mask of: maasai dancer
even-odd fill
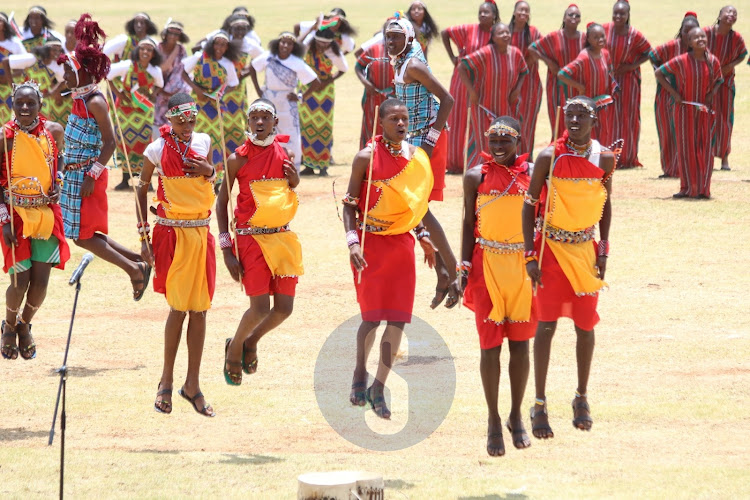
[[[689,51],[670,60],[656,70],[656,77],[659,82],[671,96],[674,102],[674,126],[676,134],[676,149],[677,163],[680,169],[680,191],[672,196],[675,198],[689,198],[710,199],[710,184],[713,167],[712,146],[712,131],[714,118],[711,114],[713,99],[723,81],[721,64],[718,59],[707,50],[707,37],[704,31],[695,26],[689,33]]]
[[[51,39],[55,39],[62,42],[64,38],[61,34],[53,30],[54,24],[47,16],[47,12],[45,8],[41,6],[32,6],[29,10],[23,24],[22,38],[25,49],[30,52],[35,48],[44,46],[47,41]]]
[[[409,143],[420,148],[429,155],[434,182],[429,199],[442,201],[445,184],[445,170],[448,140],[448,133],[444,126],[455,101],[431,72],[421,51],[420,45],[416,43],[412,24],[406,19],[391,20],[386,29],[386,47],[394,68],[394,82],[396,96],[406,105],[409,116]],[[423,221],[439,251],[435,268],[438,278],[435,296],[430,307],[434,309],[448,296],[446,307],[451,308],[458,303],[460,291],[456,279],[455,258],[441,225],[429,209]]]
[[[161,32],[162,41],[158,44],[157,49],[161,55],[162,59],[161,67],[164,83],[163,87],[156,97],[154,109],[154,129],[156,134],[159,128],[167,123],[166,113],[168,109],[168,100],[174,95],[181,92],[190,93],[190,88],[181,76],[184,70],[182,61],[187,55],[185,44],[189,43],[189,38],[184,32],[184,27],[182,23],[177,21],[170,21]]]
[[[115,150],[116,144],[106,99],[98,90],[98,84],[108,73],[110,66],[109,58],[101,51],[99,40],[106,36],[97,23],[92,20],[89,14],[83,14],[75,26],[78,43],[73,54],[59,56],[58,63],[65,64],[64,81],[72,93],[74,103],[65,131],[65,174],[61,197],[61,204],[66,237],[72,239],[80,247],[119,267],[129,275],[133,288],[133,299],[139,301],[146,290],[152,267],[142,260],[139,253],[131,251],[108,236],[108,207],[106,191],[108,179],[107,164]]]
[[[440,36],[440,31],[438,27],[429,12],[424,2],[417,0],[412,2],[406,13],[406,17],[411,21],[414,27],[416,38],[419,43],[426,58],[427,58],[429,45],[432,40]]]
[[[19,353],[26,360],[36,358],[36,347],[31,332],[31,320],[44,301],[52,266],[62,269],[71,254],[64,236],[62,216],[58,203],[60,192],[57,177],[60,151],[63,147],[63,128],[57,123],[48,121],[39,113],[42,103],[42,92],[36,82],[28,81],[16,87],[12,96],[15,118],[4,125],[4,141],[0,142],[2,161],[0,180],[4,202],[0,205],[0,223],[2,227],[3,271],[16,276],[6,291],[6,314],[2,324],[1,351],[5,359],[16,359]],[[10,217],[13,217],[14,234],[11,230]],[[11,194],[13,198],[12,211],[9,203]],[[25,307],[20,310],[25,297]]]
[[[592,137],[604,144],[610,145],[617,138],[613,136],[614,124],[614,117],[613,94],[619,90],[613,77],[609,54],[606,48],[606,35],[603,27],[596,23],[588,23],[586,33],[586,42],[584,48],[577,57],[558,72],[558,79],[563,85],[561,91],[568,99],[577,93],[570,90],[576,89],[580,94],[591,96],[597,104],[597,121],[592,130]],[[621,98],[618,93],[617,99]]]
[[[472,115],[468,151],[468,165],[476,165],[481,162],[480,153],[488,149],[485,132],[496,117],[506,115],[519,118],[520,107],[519,98],[522,84],[528,72],[524,56],[519,49],[510,44],[511,37],[509,27],[503,23],[498,23],[493,27],[491,43],[483,48],[462,58],[459,68],[459,74],[468,92]]]
[[[476,51],[490,43],[493,26],[500,21],[500,13],[494,0],[480,3],[478,14],[478,24],[466,24],[449,27],[441,32],[442,40],[454,68],[450,84],[450,94],[455,101],[454,107],[448,118],[448,125],[451,132],[449,139],[446,168],[448,173],[457,174],[463,172],[465,157],[464,147],[468,107],[469,102],[466,88],[461,81],[459,74],[459,64],[462,58]],[[450,42],[455,44],[458,52],[455,56]]]
[[[742,36],[732,29],[736,22],[738,14],[736,8],[732,6],[725,6],[721,10],[714,26],[704,27],[708,40],[708,51],[717,57],[722,67],[723,83],[714,96],[712,110],[716,113],[715,120],[712,155],[721,159],[721,170],[730,170],[728,159],[731,149],[731,138],[734,121],[735,77],[735,67],[742,62],[747,54],[747,50]]]
[[[565,98],[558,84],[557,76],[559,71],[577,57],[583,48],[586,41],[586,34],[578,31],[578,26],[581,21],[581,13],[577,5],[572,4],[565,10],[561,29],[548,34],[532,44],[529,49],[547,65],[546,93],[548,114],[550,122],[551,138],[555,136],[554,132],[557,107],[565,104]],[[558,137],[562,135],[564,127],[561,119],[558,129]],[[573,96],[578,92],[574,89],[570,89]]]
[[[109,86],[116,98],[115,111],[118,115],[125,144],[118,143],[117,154],[117,161],[124,174],[122,182],[116,186],[114,190],[129,190],[130,186],[126,177],[131,173],[136,176],[140,175],[143,166],[145,149],[151,143],[154,120],[154,100],[165,84],[160,66],[162,60],[160,52],[156,48],[156,41],[148,37],[138,42],[137,50],[133,51],[130,59],[113,64],[107,76]],[[128,173],[125,154],[129,162],[130,171]]]
[[[188,367],[185,381],[178,393],[191,403],[196,412],[207,417],[215,416],[213,409],[207,402],[199,387],[199,375],[206,330],[206,313],[210,307],[215,287],[216,262],[215,257],[215,244],[209,228],[211,208],[214,201],[215,170],[206,158],[212,148],[209,135],[194,132],[198,110],[193,98],[185,93],[177,93],[169,99],[167,117],[169,122],[160,129],[160,137],[147,147],[138,193],[140,211],[137,225],[141,240],[141,256],[153,264],[155,271],[154,290],[165,295],[170,310],[165,327],[164,365],[154,405],[157,412],[169,414],[172,409],[173,371],[185,317],[189,316],[187,331]],[[149,235],[147,190],[154,170],[158,176],[156,219],[153,236],[153,255],[149,244]]]
[[[119,35],[107,41],[104,47],[103,52],[109,57],[112,62],[117,62],[121,60],[129,60],[141,40],[151,37],[157,34],[158,30],[155,24],[147,13],[141,12],[136,14],[124,24],[126,33]]]
[[[679,177],[679,166],[677,162],[674,123],[674,102],[668,92],[664,90],[657,80],[654,110],[660,149],[660,157],[663,174],[659,178],[674,177]],[[649,53],[649,57],[655,69],[672,59],[688,51],[688,33],[695,27],[699,26],[696,14],[692,12],[687,12],[684,17],[680,28],[675,39],[655,48]]]
[[[368,401],[377,417],[389,419],[391,414],[383,397],[384,386],[399,347],[405,324],[411,323],[416,281],[416,268],[413,231],[425,252],[426,260],[430,266],[434,265],[435,251],[422,221],[428,211],[428,203],[433,183],[429,157],[423,149],[408,143],[409,115],[404,103],[396,99],[388,99],[381,105],[379,118],[384,135],[378,136],[354,157],[347,193],[343,200],[343,218],[357,298],[361,312],[362,322],[357,333],[356,365],[349,400],[353,405],[364,406]],[[375,378],[369,389],[366,364],[377,328],[383,320],[387,322],[380,345],[380,360]],[[372,163],[369,206],[365,207],[371,156]],[[363,235],[363,231],[367,231],[364,250],[360,245]],[[365,211],[367,227],[362,226]]]
[[[302,91],[308,95],[299,106],[301,131],[302,163],[305,167],[299,175],[314,175],[317,171],[322,176],[328,176],[327,168],[331,162],[333,139],[335,89],[334,82],[348,70],[348,65],[338,44],[334,43],[335,33],[330,29],[320,28],[310,42],[303,61],[315,71],[322,88],[308,94],[308,86],[301,86]],[[337,73],[333,74],[335,66]]]
[[[320,85],[316,72],[301,59],[304,55],[304,49],[291,32],[282,32],[277,39],[273,40],[269,43],[269,50],[252,60],[250,76],[259,96],[269,100],[275,105],[278,122],[277,129],[280,134],[289,136],[289,140],[286,146],[293,156],[293,161],[298,171],[301,167],[302,157],[299,111],[299,104],[309,98],[313,91],[318,89]],[[258,71],[265,71],[265,81],[262,89],[258,82],[257,75]],[[297,88],[300,84],[307,86],[305,93],[297,92]]]
[[[365,88],[361,102],[363,114],[360,136],[360,149],[364,149],[365,145],[373,136],[372,128],[375,116],[375,108],[380,105],[387,99],[394,96],[393,78],[394,78],[393,68],[388,57],[385,45],[384,31],[389,21],[386,21],[382,31],[372,39],[362,44],[358,52],[355,73]],[[383,134],[378,121],[376,135]]]
[[[12,113],[12,98],[13,70],[29,67],[37,61],[33,54],[28,54],[21,41],[14,36],[6,13],[0,13],[0,123],[4,123],[11,119]],[[18,65],[19,59],[22,64]]]
[[[604,24],[606,36],[606,45],[612,64],[614,78],[619,88],[619,93],[614,102],[613,138],[622,138],[624,142],[619,159],[618,168],[642,167],[638,157],[638,151],[640,131],[641,75],[640,67],[648,58],[651,47],[644,35],[630,25],[630,6],[628,0],[618,0],[613,7],[612,22]]]
[[[537,28],[530,25],[530,7],[527,1],[522,0],[516,2],[509,26],[511,34],[511,44],[519,49],[524,56],[529,72],[522,82],[519,99],[519,119],[522,127],[520,139],[519,152],[523,154],[528,154],[531,160],[533,153],[536,124],[542,100],[542,85],[539,75],[538,60],[534,53],[529,50],[530,45],[541,38],[541,34]]]
[[[72,100],[69,95],[62,96],[62,91],[66,88],[64,82],[64,67],[56,62],[63,49],[62,43],[55,39],[49,39],[44,46],[35,48],[33,51],[37,59],[36,63],[24,71],[24,80],[35,80],[39,85],[45,100],[42,112],[49,120],[61,124],[66,124],[72,105]]]
[[[489,416],[487,435],[487,451],[490,456],[501,456],[505,454],[501,418],[498,412],[498,394],[500,374],[500,357],[503,340],[507,337],[510,356],[508,367],[511,391],[511,410],[506,424],[516,448],[521,449],[531,445],[522,420],[521,408],[529,372],[529,350],[528,339],[532,338],[536,329],[536,315],[532,308],[532,286],[525,270],[521,216],[524,195],[529,185],[529,166],[526,161],[527,155],[517,156],[516,151],[521,142],[521,124],[510,116],[501,116],[493,121],[486,133],[489,141],[489,153],[482,153],[484,163],[467,170],[464,180],[464,218],[461,271],[465,305],[474,312],[481,352],[480,370]]]
[[[609,245],[608,241],[611,218],[611,177],[615,167],[615,155],[590,136],[597,119],[595,103],[590,97],[580,96],[567,101],[564,111],[565,132],[562,137],[538,156],[522,211],[526,269],[538,291],[533,303],[539,321],[534,343],[534,357],[536,392],[536,403],[531,409],[532,432],[535,437],[545,439],[555,437],[548,421],[545,389],[552,339],[560,316],[573,319],[577,336],[576,353],[578,372],[578,385],[573,403],[573,425],[580,430],[590,430],[593,422],[587,400],[587,387],[595,342],[594,327],[599,319],[597,312],[598,292],[608,285],[604,282]],[[541,271],[538,262],[543,237],[545,245]],[[548,194],[545,182],[549,176],[553,187],[552,195]],[[551,196],[548,215],[544,213],[546,196]],[[597,223],[601,240],[597,243],[593,240]],[[545,235],[540,234],[545,216],[547,220]],[[554,150],[555,162],[550,164]],[[535,237],[535,223],[538,230]]]
[[[294,26],[294,32],[300,41],[309,46],[315,34],[316,30],[323,29],[330,29],[334,34],[334,40],[339,46],[344,55],[355,50],[356,44],[353,37],[357,35],[357,30],[352,26],[346,18],[346,14],[344,10],[340,8],[333,8],[330,13],[314,21],[302,21]]]
[[[245,142],[245,132],[247,128],[247,89],[246,78],[250,73],[250,63],[252,59],[257,57],[263,53],[261,46],[254,41],[250,42],[246,35],[250,30],[251,26],[246,15],[232,15],[227,21],[232,44],[236,44],[240,47],[237,59],[234,63],[239,80],[239,84],[226,92],[224,98],[225,106],[222,110],[222,117],[224,125],[224,136],[228,155]]]
[[[301,246],[298,237],[289,227],[300,203],[294,189],[300,183],[299,175],[283,144],[287,137],[276,135],[276,110],[271,102],[265,99],[257,99],[249,107],[247,141],[229,158],[227,167],[228,179],[237,181],[239,192],[233,218],[236,222],[238,257],[229,233],[227,205],[230,194],[226,182],[222,185],[216,207],[220,232],[219,239],[225,263],[233,279],[241,281],[250,300],[250,307],[243,315],[233,338],[226,338],[224,373],[225,381],[230,385],[241,385],[243,371],[249,375],[256,372],[258,365],[257,346],[260,339],[267,333],[278,326],[292,314],[297,278],[303,274]],[[270,295],[274,296],[272,309],[270,303]]]
[[[183,79],[193,89],[193,96],[199,106],[196,128],[203,133],[207,133],[212,138],[212,152],[208,159],[216,168],[218,173],[217,184],[221,182],[223,175],[223,146],[221,140],[222,123],[219,122],[219,105],[224,106],[226,90],[238,85],[239,81],[234,62],[238,60],[238,49],[235,45],[230,43],[228,33],[221,31],[207,41],[204,49],[182,60],[184,66]]]

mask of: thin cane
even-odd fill
[[[465,176],[468,166],[468,149],[471,121],[471,104],[469,104],[467,108],[467,116],[465,137],[464,144],[464,159],[462,181]],[[464,236],[465,208],[465,191],[462,190],[462,218],[460,232],[460,237],[459,248],[462,249]],[[461,284],[461,276],[459,276],[459,289]],[[461,306],[461,299],[458,303],[459,309]]]
[[[218,92],[215,100],[217,106],[222,148],[223,158],[223,164],[226,175],[229,215],[229,230],[233,235],[235,251],[238,262],[240,258],[236,228],[236,223],[234,213],[232,198],[232,180],[227,165],[227,154],[221,107],[221,96]],[[239,280],[241,289],[244,290],[244,286],[242,280],[242,270],[240,266]]]
[[[560,113],[560,106],[558,106],[556,110],[556,115],[552,157],[551,160],[549,176],[547,180],[547,195],[545,201],[545,211],[543,220],[541,245],[539,255],[539,270],[541,271],[546,239],[546,231],[550,199],[552,195],[552,180],[555,162],[555,153],[558,136],[558,132]],[[536,286],[533,293],[536,295]]]
[[[7,189],[9,197],[10,215],[10,221],[11,233],[15,238],[14,221],[14,207],[13,209],[14,202],[12,192],[12,181],[11,177],[10,160],[8,158],[8,146],[6,132],[7,126],[3,125],[3,131],[4,151],[5,157],[7,180]],[[14,288],[17,288],[17,275],[15,249],[15,245],[11,241],[11,250],[13,269],[14,271],[13,276]]]
[[[361,247],[363,257],[364,255],[365,237],[367,233],[367,214],[369,207],[370,194],[371,188],[374,157],[374,152],[376,147],[375,140],[379,110],[379,105],[376,105],[375,112],[375,116],[373,126],[373,132],[371,142],[371,151],[369,165],[369,169],[367,181],[367,185],[365,199],[365,204],[363,214]],[[362,271],[358,271],[358,284],[361,284]]]
[[[114,96],[111,89],[108,84],[106,85],[112,105],[113,113],[114,114],[124,157],[125,157],[125,162],[130,178],[132,179],[133,175],[126,147],[123,133],[120,120],[116,109]],[[133,184],[133,188],[136,204],[138,221],[144,228],[146,223],[143,219],[138,193],[138,188]],[[151,247],[148,238],[145,239],[149,253],[151,254]]]

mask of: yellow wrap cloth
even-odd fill
[[[48,195],[53,183],[52,172],[46,158],[52,154],[52,148],[48,137],[45,133],[38,139],[20,130],[14,136],[11,178],[11,190],[14,195]],[[15,205],[13,207],[23,221],[23,237],[28,238],[41,239],[45,240],[51,237],[54,226],[54,214],[48,206],[30,207],[22,207]]]

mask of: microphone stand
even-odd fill
[[[76,290],[69,329],[63,363],[62,366],[55,371],[60,374],[60,379],[52,424],[49,437],[48,445],[52,445],[54,437],[56,421],[62,394],[62,406],[60,422],[61,435],[60,468],[60,475],[59,498],[63,500],[64,478],[65,433],[66,429],[66,384],[68,372],[67,362],[73,326],[79,294],[81,287],[80,277],[76,284]]]

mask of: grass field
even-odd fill
[[[317,407],[313,384],[315,361],[329,333],[358,312],[341,224],[337,218],[329,179],[305,178],[299,189],[302,204],[293,225],[303,244],[306,275],[300,280],[294,315],[260,344],[260,370],[238,388],[225,385],[221,372],[224,338],[231,335],[248,302],[219,261],[216,294],[210,310],[201,388],[219,415],[211,420],[199,416],[176,393],[171,416],[156,414],[152,406],[161,370],[164,323],[168,309],[164,298],[150,290],[139,304],[132,301],[129,282],[123,272],[97,259],[85,275],[71,349],[66,457],[66,494],[78,498],[126,497],[295,498],[298,475],[309,471],[363,469],[384,475],[387,498],[571,498],[600,497],[691,498],[746,497],[750,464],[750,321],[743,315],[749,310],[750,210],[750,67],[739,65],[732,172],[715,172],[710,202],[672,201],[679,181],[656,179],[660,172],[652,103],[655,81],[644,65],[641,156],[646,168],[619,172],[614,177],[612,243],[607,276],[611,289],[601,295],[597,345],[589,392],[595,424],[590,434],[572,428],[570,402],[576,385],[573,324],[561,320],[550,366],[548,397],[554,440],[515,451],[506,432],[506,457],[492,460],[485,453],[486,411],[478,369],[479,352],[472,314],[466,308],[429,310],[435,278],[431,271],[419,266],[415,314],[430,323],[445,339],[456,365],[456,396],[447,419],[425,442],[399,452],[373,452],[351,445],[332,430]],[[65,283],[84,252],[76,247],[66,272],[54,271],[46,303],[33,322],[39,357],[33,361],[0,362],[0,495],[4,498],[47,498],[57,495],[60,434],[52,447],[46,446],[58,380],[54,370],[61,363],[74,291]],[[146,9],[160,26],[170,16],[183,22],[194,41],[216,26],[237,2],[132,2],[55,0],[46,7],[59,26],[87,7],[113,37],[132,13]],[[359,137],[361,86],[353,74],[337,81],[335,164],[331,169],[340,196]],[[632,22],[655,45],[675,36],[685,9],[696,10],[704,24],[715,20],[720,3],[632,0]],[[333,6],[327,2],[290,0],[276,6],[249,4],[264,42],[301,19],[310,19]],[[378,29],[384,17],[407,3],[338,1],[360,32],[359,43]],[[137,248],[132,195],[112,192],[110,196],[110,234],[118,241]],[[445,202],[432,207],[457,249],[460,219],[460,179],[449,176]],[[476,20],[476,3],[430,0],[429,9],[441,27]],[[532,22],[545,33],[557,28],[567,2],[532,1]],[[394,381],[391,424],[367,420],[389,434],[405,424],[406,395]],[[580,0],[584,22],[609,20],[610,2]],[[435,73],[447,87],[452,68],[440,44],[433,44],[430,59]],[[736,30],[750,35],[750,0],[741,0]],[[187,366],[184,343],[176,363],[175,392]],[[501,414],[509,410],[506,369],[501,379]],[[539,120],[537,151],[550,131],[544,113]],[[33,2],[17,2],[3,9],[24,13]],[[501,2],[501,15],[509,21],[513,2]],[[533,372],[530,378],[525,407],[533,402]],[[347,405],[348,392],[341,395],[341,405]]]

